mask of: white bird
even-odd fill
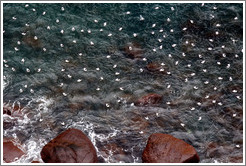
[[[143,21],[144,19],[144,18],[141,14],[140,16],[140,21]]]

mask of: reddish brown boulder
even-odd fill
[[[92,143],[86,135],[81,131],[77,129],[68,129],[60,134],[43,147],[41,154],[42,160],[46,163],[93,163],[97,162],[97,156],[95,148]]]
[[[157,94],[149,94],[145,96],[144,96],[137,100],[137,102],[135,102],[136,107],[137,106],[141,106],[154,105],[161,103],[162,99],[162,96]]]
[[[155,133],[150,136],[148,140],[147,145],[143,152],[142,157],[143,162],[148,163],[194,163],[199,162],[199,157],[194,147],[188,144],[182,140],[176,138],[170,135],[166,134],[159,133]]]
[[[20,149],[9,139],[4,139],[3,142],[3,160],[8,163],[16,161],[14,160],[17,159],[21,157],[23,154],[24,156],[24,152]]]

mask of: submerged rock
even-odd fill
[[[23,117],[23,113],[21,109],[24,109],[19,106],[15,105],[14,107],[4,106],[3,109],[3,116],[4,114],[3,123],[3,128],[4,130],[14,127],[16,124],[18,119],[22,119]]]
[[[23,38],[23,42],[29,46],[33,48],[39,49],[42,48],[42,44],[40,40],[41,39],[36,39],[34,35],[27,35],[29,36],[24,36]]]
[[[4,130],[14,127],[16,122],[14,121],[5,121],[4,119],[3,124],[3,128]]]
[[[3,109],[3,114],[6,114],[13,117],[22,117],[23,116],[23,112],[22,112],[24,108],[24,107],[17,105],[15,105],[11,107],[9,106],[4,106]]]
[[[132,59],[137,58],[141,58],[142,55],[144,51],[143,50],[139,44],[135,42],[130,42],[132,43],[129,43],[125,46],[124,51],[127,56]]]
[[[161,103],[162,99],[162,96],[158,94],[149,94],[147,95],[142,97],[135,102],[135,105],[138,106],[142,106],[155,105]]]
[[[135,128],[141,130],[138,132],[145,131],[147,132],[147,130],[150,124],[149,124],[148,120],[147,120],[143,117],[145,116],[140,114],[134,113],[136,114],[132,114],[130,118],[130,119],[133,123],[132,122],[131,128]]]
[[[127,155],[122,147],[121,147],[115,143],[111,143],[104,145],[101,150],[102,156],[105,158],[107,158],[111,160],[110,162],[118,162],[123,161],[127,158],[126,155]]]
[[[238,163],[243,162],[243,152],[242,148],[243,146],[242,144],[238,144],[240,145],[239,147],[235,147],[235,144],[228,144],[224,142],[208,142],[210,143],[206,143],[204,147],[205,147],[205,154],[206,158],[218,158],[219,162],[226,163],[231,162]]]
[[[199,162],[199,157],[194,147],[188,144],[182,140],[176,138],[170,135],[166,134],[158,133],[153,133],[149,138],[146,147],[143,152],[142,157],[143,162],[148,163],[194,163]]]
[[[5,139],[7,138],[3,139],[3,160],[8,163],[13,162],[17,159],[18,159],[25,154],[24,152],[13,143],[11,139]]]
[[[70,107],[68,108],[75,111],[82,110],[84,107],[83,103],[69,103],[68,107]]]
[[[68,129],[60,134],[43,147],[41,154],[42,160],[46,163],[94,163],[98,161],[97,156],[95,148],[92,143],[86,135],[81,131],[77,129]]]
[[[5,107],[3,107],[3,114],[6,114],[11,116],[12,113],[10,109]]]
[[[147,70],[153,73],[166,74],[167,69],[168,70],[167,66],[161,66],[163,65],[155,62],[150,62],[152,63],[148,63],[146,66]]]

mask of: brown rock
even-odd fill
[[[13,111],[20,111],[24,108],[22,106],[15,104],[13,108]]]
[[[41,163],[38,161],[33,161],[30,163]]]
[[[18,105],[14,105],[13,107],[5,106],[3,108],[3,114],[6,114],[12,116],[20,116],[18,117],[22,116],[23,112],[22,114],[22,111],[24,108]]]
[[[93,163],[97,162],[97,156],[95,148],[87,136],[81,131],[77,129],[68,129],[60,134],[43,147],[43,148],[41,152],[41,156],[44,162],[47,163]]]
[[[12,114],[11,110],[9,108],[3,107],[3,114],[6,114],[11,116]]]
[[[140,106],[155,105],[161,103],[162,97],[161,95],[155,94],[149,94],[145,96],[144,96],[137,100],[137,102],[135,102],[135,105]]]
[[[194,147],[188,144],[182,140],[176,138],[170,135],[166,134],[158,133],[153,133],[149,138],[146,147],[143,152],[142,157],[143,162],[148,163],[192,163],[199,162],[199,157]]]
[[[20,109],[20,106],[14,105],[14,107],[10,107],[5,105],[3,108],[3,114],[6,114],[13,117],[17,117],[22,118],[22,116],[23,118],[22,113]],[[3,128],[6,129],[10,128],[14,126],[15,126],[16,120],[17,119],[7,118],[5,119],[4,117],[3,122]]]
[[[149,63],[148,63],[146,67],[148,71],[162,74],[166,74],[166,72],[164,72],[168,70],[167,66],[162,66],[161,64],[153,62]]]
[[[24,156],[24,152],[20,149],[9,139],[4,139],[3,142],[3,160],[8,163],[16,161],[14,160],[17,159],[21,157],[23,154]]]

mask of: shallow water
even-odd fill
[[[4,70],[3,83],[4,90],[3,97],[5,106],[13,107],[19,104],[21,108],[22,116],[14,116],[15,126],[4,127],[4,137],[18,137],[28,154],[16,162],[30,162],[34,160],[42,161],[39,153],[44,145],[62,131],[71,127],[77,128],[85,132],[89,136],[96,148],[101,162],[141,162],[141,155],[149,135],[156,132],[167,133],[184,140],[194,146],[198,153],[202,163],[219,162],[242,162],[243,148],[243,12],[243,4],[175,4],[4,4],[3,13],[4,40],[3,45],[4,50],[3,59]],[[164,96],[160,105],[153,107],[138,107],[133,105],[134,101],[149,93],[156,93]],[[133,43],[141,52],[140,57],[132,59],[127,56],[125,48],[129,48],[129,43]],[[145,67],[151,63],[160,65],[159,71],[150,71]],[[10,117],[3,115],[4,122],[13,121]]]

